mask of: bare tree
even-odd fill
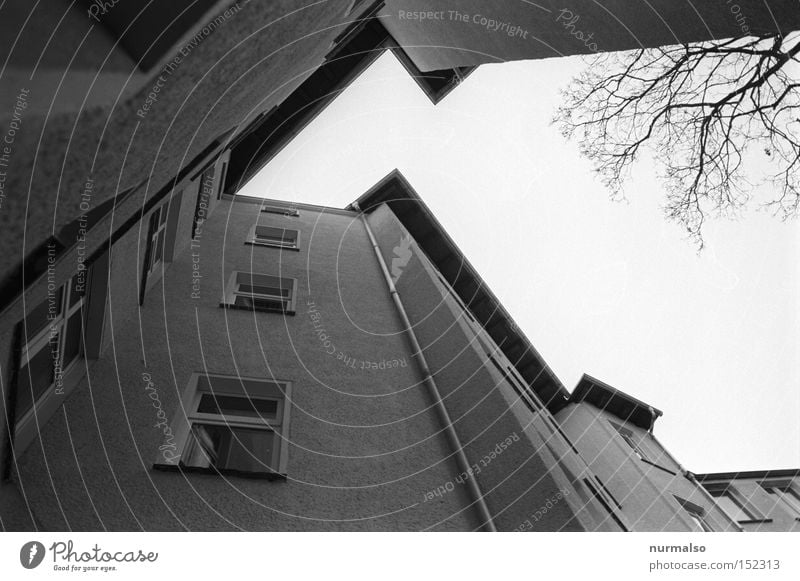
[[[562,92],[564,99],[553,120],[567,138],[577,138],[582,154],[592,160],[605,185],[611,189],[613,198],[624,196],[622,186],[644,145],[649,147],[657,164],[662,167],[667,194],[665,216],[681,223],[702,249],[702,225],[708,215],[737,215],[757,193],[770,191],[761,203],[785,220],[798,214],[800,202],[800,32],[784,36],[750,37],[627,52],[597,54],[589,58],[588,67]],[[772,187],[755,187],[766,183]]]

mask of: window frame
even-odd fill
[[[792,480],[767,480],[759,482],[760,486],[769,497],[770,499],[774,499],[774,506],[780,506],[782,510],[797,520],[800,520],[800,491]],[[793,497],[795,500],[786,500],[786,496]]]
[[[90,361],[98,358],[101,350],[106,306],[109,262],[107,251],[83,269],[73,274],[58,287],[61,293],[59,312],[55,319],[48,319],[45,326],[29,335],[25,320],[42,304],[48,301],[47,297],[27,312],[25,317],[17,323],[17,333],[11,383],[10,410],[9,414],[13,421],[13,451],[17,458],[35,439],[54,414],[85,375]],[[43,351],[51,348],[50,334],[54,326],[59,328],[58,358],[49,359],[48,364],[53,366],[52,382],[31,402],[31,407],[18,416],[17,406],[23,373],[30,373],[29,362]],[[67,343],[64,339],[68,334],[70,326],[69,320],[80,312],[80,332],[77,338],[78,350],[72,361],[63,368],[63,358]],[[70,306],[70,298],[73,293],[79,293],[79,298]],[[82,271],[84,278],[82,284],[80,278]]]
[[[266,203],[262,203],[260,207],[260,213],[266,213],[280,215],[288,217],[298,217],[300,216],[299,212],[297,208],[289,206],[289,207]]]
[[[146,275],[149,280],[156,272],[158,265],[162,265],[166,262],[165,258],[166,252],[166,242],[169,218],[169,199],[157,206],[150,215],[148,225],[148,234],[146,254]],[[162,241],[161,252],[160,258],[155,258],[155,252],[158,248],[159,240]]]
[[[51,354],[48,364],[52,367],[52,382],[38,396],[32,399],[30,407],[17,417],[18,411],[15,404],[15,429],[19,432],[29,430],[32,424],[39,424],[38,417],[48,406],[48,401],[56,394],[59,387],[64,391],[65,378],[72,374],[77,366],[84,357],[85,311],[83,307],[87,302],[87,292],[82,293],[74,304],[70,305],[70,300],[75,291],[73,287],[77,274],[59,287],[60,296],[57,315],[51,319],[48,313],[48,323],[30,337],[25,323],[27,316],[22,320],[21,349],[18,370],[19,378],[27,371],[30,380],[31,375],[30,362],[43,351],[49,349]],[[70,327],[70,321],[76,313],[80,313],[81,332],[79,336],[78,351],[73,359],[63,368],[64,356],[67,344],[66,338]],[[36,306],[47,303],[48,297]],[[88,280],[84,282],[84,287],[89,284]],[[18,378],[17,389],[21,387]],[[57,345],[53,349],[53,341]]]
[[[250,229],[245,244],[250,245],[277,248],[285,250],[290,250],[299,251],[300,239],[300,229],[282,228],[265,224],[255,224]],[[284,243],[277,241],[258,239],[258,228],[268,228],[285,232],[294,232],[294,243]]]
[[[745,497],[734,487],[729,485],[720,485],[716,486],[712,485],[706,487],[710,495],[714,498],[718,508],[728,516],[733,521],[739,524],[744,524],[766,522],[771,520],[764,515]],[[724,497],[727,498],[748,518],[742,519],[738,519],[720,504],[717,499]]]
[[[170,459],[160,448],[152,468],[160,470],[177,470],[186,472],[265,479],[285,479],[287,475],[289,435],[291,416],[292,381],[288,380],[201,372],[193,372],[181,398],[181,409],[172,420],[171,429],[177,448]],[[206,467],[185,465],[182,458],[194,443],[191,429],[197,424],[273,432],[272,456],[268,467],[260,471],[251,471],[210,466]],[[246,398],[250,400],[277,400],[275,419],[268,418],[206,413],[197,411],[202,397],[207,394]],[[246,384],[261,384],[266,393],[262,394],[248,393]],[[210,388],[216,379],[214,390]]]
[[[693,532],[715,532],[714,528],[708,519],[708,511],[702,507],[680,497],[673,495],[673,497],[684,511],[688,518],[699,526],[702,530]]]
[[[262,273],[252,273],[244,271],[233,271],[229,277],[225,288],[220,307],[231,309],[238,309],[259,312],[268,312],[294,316],[296,312],[298,283],[296,278],[284,277]],[[291,285],[287,298],[281,295],[271,294],[249,293],[238,291],[239,287],[242,283],[239,279],[240,277],[249,278],[253,281],[255,277],[267,277],[282,282],[289,281]],[[236,296],[256,298],[278,301],[287,300],[286,307],[282,309],[242,305],[236,304]],[[275,288],[285,289],[285,286],[275,286]]]
[[[177,225],[184,191],[170,193],[164,201],[157,203],[148,216],[147,236],[142,269],[141,281],[139,291],[139,305],[144,306],[146,292],[160,279],[166,269],[166,264],[172,262],[175,246]],[[157,250],[159,237],[163,237],[163,245],[161,257],[156,260],[153,253]]]
[[[649,457],[643,447],[639,446],[634,439],[634,434],[631,430],[620,424],[610,421],[608,422],[610,423],[617,433],[630,448],[639,459],[650,464],[656,465]]]

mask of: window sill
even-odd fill
[[[657,468],[665,472],[674,476],[675,476],[679,475],[677,473],[673,471],[663,467],[649,460],[642,458],[641,461],[647,464]]]
[[[268,247],[291,251],[300,251],[299,247],[295,246],[286,246],[278,244],[273,244],[269,243],[250,240],[244,242],[247,245]]]
[[[260,312],[264,312],[294,316],[297,312],[293,310],[288,310],[265,308],[242,306],[237,305],[229,303],[222,302],[218,305],[222,308],[237,310]]]
[[[159,463],[153,463],[153,470],[168,472],[179,472],[189,474],[194,474],[214,476],[230,476],[242,478],[274,481],[279,480],[283,481],[287,480],[287,474],[272,471],[258,472],[250,472],[246,471],[210,468],[188,467],[177,464]]]
[[[759,519],[741,520],[736,522],[741,525],[749,524],[753,524],[772,523],[773,519],[769,518],[765,518],[763,519]]]

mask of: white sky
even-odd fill
[[[737,222],[714,221],[705,228],[706,249],[699,256],[677,225],[665,221],[660,209],[664,194],[648,163],[638,166],[627,189],[629,203],[612,203],[573,143],[566,142],[549,122],[559,101],[559,91],[582,66],[577,57],[482,66],[438,105],[434,107],[391,53],[386,53],[242,190],[241,194],[344,207],[396,167],[404,174],[569,390],[587,373],[664,411],[654,432],[685,467],[694,473],[800,467],[800,298],[798,284],[800,229],[797,222],[784,223],[760,211]]]

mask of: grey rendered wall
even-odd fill
[[[31,446],[21,459],[19,480],[45,529],[174,530],[361,530],[474,529],[477,524],[461,490],[426,504],[423,494],[446,482],[455,470],[444,438],[408,352],[407,343],[362,225],[351,214],[319,214],[303,208],[299,219],[258,213],[258,206],[223,200],[203,228],[201,238],[168,267],[163,277],[148,292],[143,309],[136,309],[137,251],[144,247],[134,230],[114,247],[106,352],[85,381],[44,429],[41,446]],[[158,419],[159,406],[170,419],[179,411],[179,398],[192,372],[208,372],[279,378],[294,381],[287,481],[269,481],[156,471],[151,468],[166,437]],[[291,316],[220,309],[219,304],[224,282],[231,270],[250,270],[295,277],[299,282],[297,315]],[[244,245],[244,239],[257,218],[266,224],[301,227],[301,251],[295,252]],[[157,405],[145,389],[144,372],[151,377],[159,397]],[[404,360],[406,365],[382,369],[381,361]],[[328,355],[325,340],[336,346],[336,354]],[[199,279],[199,292],[191,287]]]
[[[701,487],[688,479],[655,439],[650,439],[649,448],[662,451],[653,464],[649,464],[639,459],[616,431],[610,422],[622,425],[638,436],[647,436],[645,431],[587,403],[571,404],[556,415],[556,419],[571,438],[585,460],[619,503],[628,522],[634,531],[694,531],[691,521],[674,496],[687,500],[705,509],[716,530],[738,530],[711,500]]]
[[[485,496],[498,530],[537,530],[541,531],[611,529],[617,528],[607,520],[580,480],[585,466],[557,434],[547,411],[543,410],[535,414],[525,406],[511,386],[488,361],[486,350],[491,339],[485,333],[480,340],[476,329],[440,282],[426,256],[412,242],[410,259],[394,263],[400,270],[396,286],[432,371],[471,466],[476,466],[475,476]],[[369,214],[369,220],[388,268],[403,254],[395,250],[407,233],[389,208],[384,205]],[[450,476],[453,481],[462,475],[455,472]],[[499,351],[496,356],[508,364]]]

